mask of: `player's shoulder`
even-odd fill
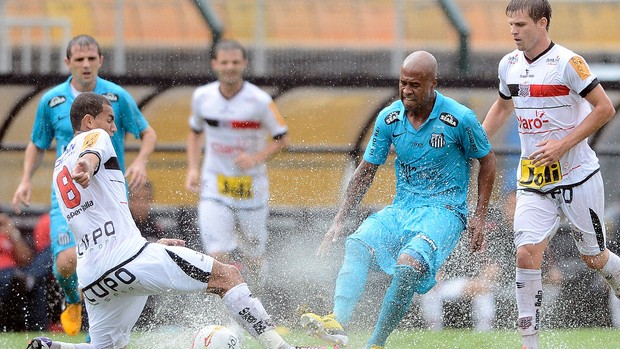
[[[437,92],[437,98],[436,103],[440,103],[439,114],[439,118],[441,122],[447,123],[451,126],[457,126],[453,123],[458,123],[458,121],[470,118],[475,118],[475,113],[470,108],[450,97],[445,96],[438,92]]]
[[[70,92],[68,85],[68,81],[60,84],[53,87],[49,90],[43,94],[40,100],[40,103],[45,105],[50,108],[54,108],[62,105],[66,103],[69,104],[68,100],[70,99],[68,95]]]
[[[194,89],[193,93],[193,97],[198,97],[211,94],[218,93],[219,93],[219,83],[216,81],[202,85],[198,86]]]
[[[241,93],[242,93],[246,94],[263,102],[270,102],[272,99],[270,95],[265,91],[256,85],[250,82],[246,81],[244,81],[244,85],[243,85]]]
[[[504,55],[500,61],[499,65],[500,67],[514,65],[524,60],[525,58],[522,51],[516,49]]]
[[[402,113],[403,115],[404,107],[401,100],[397,100],[392,103],[386,107],[381,110],[378,114],[376,122],[380,125],[383,126],[395,125],[403,120]]]
[[[117,102],[120,100],[129,99],[133,99],[129,93],[129,92],[119,85],[113,82],[99,77],[96,84],[95,92],[100,94],[107,98],[111,103]]]

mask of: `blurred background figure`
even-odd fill
[[[262,284],[264,257],[268,235],[267,227],[269,191],[266,160],[289,145],[288,129],[270,95],[243,78],[248,62],[246,50],[237,41],[223,40],[215,45],[211,62],[211,67],[217,77],[217,81],[199,87],[194,91],[191,103],[190,130],[187,141],[188,170],[186,180],[186,190],[200,192],[200,200],[198,209],[199,227],[205,253],[223,262],[238,265],[240,252],[243,256],[244,273],[255,290]],[[246,242],[242,251],[236,235],[237,228]],[[201,146],[204,142],[205,158],[200,172]]]
[[[143,186],[130,188],[130,196],[129,207],[133,218],[137,226],[147,240],[151,242],[157,242],[159,239],[164,238],[164,232],[162,227],[158,223],[152,209],[153,199],[153,186],[151,181],[147,180]]]
[[[0,213],[0,300],[4,320],[12,319],[15,323],[3,323],[3,327],[17,330],[21,329],[31,331],[45,331],[49,329],[50,321],[48,314],[49,307],[47,297],[48,281],[51,276],[51,254],[49,234],[49,214],[45,214],[39,219],[31,237],[22,233],[15,225],[13,219],[4,213]]]

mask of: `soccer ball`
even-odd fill
[[[234,333],[229,329],[223,326],[217,325],[210,325],[205,327],[204,327],[197,332],[192,342],[191,349],[240,349],[239,341]]]

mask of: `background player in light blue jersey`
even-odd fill
[[[348,184],[343,202],[319,249],[319,255],[324,256],[331,246],[341,235],[347,217],[357,207],[372,183],[378,167],[386,161],[391,145],[395,148],[396,194],[392,204],[367,218],[353,235],[347,237],[345,257],[336,282],[333,313],[325,316],[309,313],[302,315],[302,324],[313,334],[329,342],[347,345],[348,339],[345,331],[355,307],[363,293],[369,268],[374,265],[393,277],[385,296],[374,332],[366,348],[383,348],[390,333],[396,328],[408,309],[415,293],[424,294],[436,284],[435,277],[437,271],[454,248],[463,231],[469,229],[471,251],[480,250],[484,239],[484,224],[496,171],[496,160],[485,132],[471,110],[436,91],[437,79],[437,61],[429,52],[419,51],[409,55],[401,67],[399,89],[400,99],[381,111],[376,120],[374,131],[362,160]],[[480,162],[478,177],[478,198],[475,211],[468,224],[466,198],[469,186],[471,157]]]
[[[130,94],[121,87],[98,76],[98,72],[102,65],[103,59],[98,43],[93,37],[86,35],[78,35],[68,43],[65,62],[71,73],[67,80],[44,94],[39,103],[31,135],[31,140],[27,146],[25,154],[22,179],[13,197],[12,204],[15,212],[20,213],[20,203],[29,207],[31,194],[31,179],[42,160],[46,149],[50,148],[54,137],[56,141],[56,151],[58,158],[74,135],[69,115],[71,106],[76,96],[83,92],[92,92],[103,95],[110,101],[115,113],[117,131],[112,138],[113,145],[117,153],[120,166],[124,171],[124,139],[127,132],[142,140],[139,153],[125,173],[130,187],[141,187],[146,181],[146,164],[148,156],[153,152],[156,141],[156,134],[142,115]],[[53,190],[50,217],[51,221],[51,238],[53,257],[53,271],[65,294],[66,307],[61,316],[61,322],[65,331],[73,336],[81,330],[81,305],[77,282],[75,242],[66,222],[59,209]]]

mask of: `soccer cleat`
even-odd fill
[[[29,342],[27,348],[25,349],[47,349],[51,348],[52,343],[51,339],[50,339],[46,337],[36,337]]]
[[[301,316],[301,321],[302,327],[306,329],[309,334],[321,339],[331,344],[346,346],[348,343],[348,336],[340,323],[335,318],[335,314],[330,314],[325,316],[321,316],[313,313],[306,313]]]
[[[82,313],[82,307],[81,303],[67,303],[66,307],[60,316],[60,321],[64,330],[68,335],[73,336],[77,335],[81,331]]]
[[[374,345],[374,344],[370,346],[369,349],[384,349],[384,347],[382,346]]]

